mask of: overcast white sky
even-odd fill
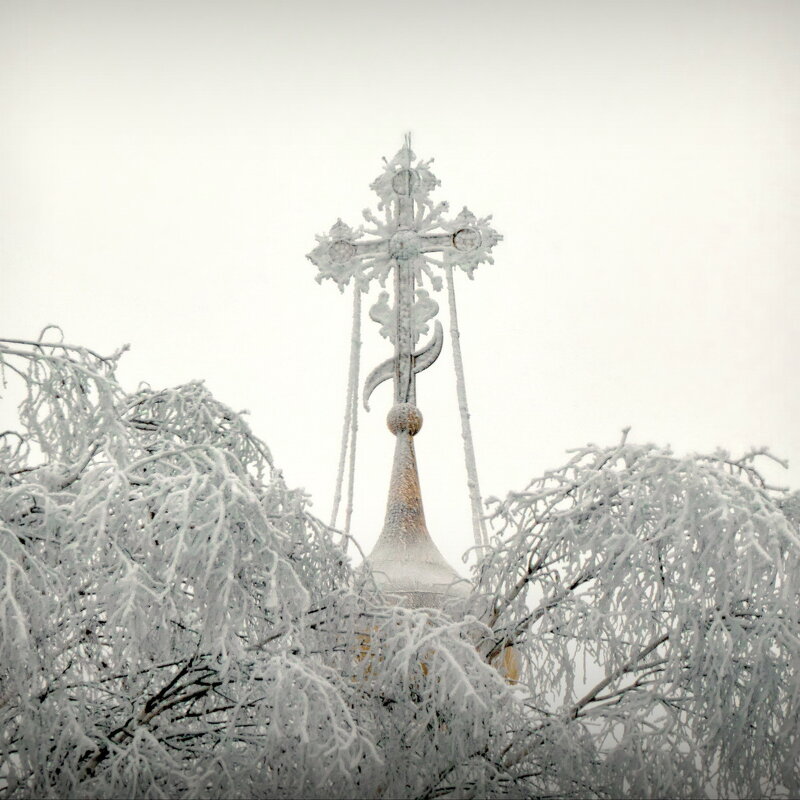
[[[304,257],[338,216],[357,225],[363,208],[377,205],[368,185],[410,130],[418,156],[431,157],[442,185],[433,196],[493,217],[505,240],[495,250],[496,263],[458,282],[462,343],[483,494],[501,495],[565,459],[564,450],[591,441],[610,445],[629,424],[632,440],[670,444],[679,452],[767,445],[792,462],[788,473],[770,472],[777,483],[800,485],[797,343],[800,339],[800,3],[794,2],[224,2],[1,2],[0,9],[0,336],[33,338],[49,322],[63,326],[67,340],[108,352],[129,341],[120,376],[130,389],[144,379],[157,388],[203,377],[214,394],[237,410],[247,408],[254,431],[269,444],[290,485],[307,488],[321,517],[328,518],[337,462],[349,345],[350,297],[314,282],[315,269]],[[448,341],[442,359],[418,379],[418,401],[426,422],[416,441],[429,529],[451,562],[471,543],[471,526]],[[388,383],[373,395],[373,412],[361,418],[354,532],[369,550],[381,528],[393,443],[383,420],[392,400]],[[363,375],[392,352],[365,315]]]

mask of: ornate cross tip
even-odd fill
[[[429,330],[428,322],[438,314],[438,305],[425,289],[415,286],[426,281],[435,292],[442,289],[442,278],[437,272],[458,265],[470,278],[481,263],[494,263],[490,252],[502,238],[490,225],[491,216],[478,218],[465,207],[454,219],[444,218],[449,206],[444,202],[436,204],[429,197],[440,182],[430,169],[431,161],[417,160],[408,138],[393,160],[386,161],[382,172],[370,185],[379,197],[378,210],[383,212],[383,220],[369,210],[363,211],[367,226],[354,229],[338,219],[327,234],[317,235],[317,246],[307,256],[318,268],[317,281],[333,280],[341,291],[353,280],[358,289],[366,293],[373,279],[383,287],[390,273],[394,271],[395,292],[394,307],[390,306],[388,293],[383,291],[370,310],[370,317],[381,326],[381,334],[395,345],[391,372],[383,365],[373,372],[373,379],[383,375],[378,383],[395,374],[395,403],[415,402],[415,374],[422,369],[423,354],[439,353],[442,344],[435,341],[441,326],[434,327],[434,341],[417,353],[414,347],[420,336]],[[368,395],[365,388],[365,406]]]
[[[353,230],[339,218],[328,233],[316,236],[318,244],[306,257],[317,266],[319,271],[316,277],[318,283],[327,278],[333,279],[342,293],[352,277],[358,279],[358,266],[354,258],[356,251],[355,243],[363,229]]]

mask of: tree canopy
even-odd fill
[[[0,434],[0,795],[11,797],[447,797],[796,796],[800,791],[800,498],[767,484],[757,465],[768,453],[675,456],[668,448],[627,443],[575,450],[566,464],[491,505],[492,545],[476,553],[472,595],[442,610],[401,608],[379,593],[368,569],[352,569],[340,534],[310,515],[305,494],[287,487],[267,448],[238,413],[217,401],[200,382],[165,390],[124,391],[115,374],[121,351],[109,357],[59,341],[28,341],[0,340],[2,378],[24,386],[18,429]],[[510,651],[520,666],[519,681],[508,680],[492,665]]]

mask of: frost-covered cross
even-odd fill
[[[316,280],[333,279],[342,291],[352,277],[360,290],[366,292],[373,278],[383,287],[390,271],[394,270],[394,309],[388,306],[388,293],[382,292],[379,300],[371,309],[370,316],[382,325],[381,333],[394,343],[395,355],[372,371],[365,383],[363,397],[366,408],[372,391],[385,380],[394,376],[394,404],[416,403],[415,375],[432,364],[442,350],[442,325],[436,320],[432,340],[417,352],[414,347],[420,335],[428,330],[427,322],[437,314],[438,306],[425,289],[416,289],[426,275],[435,291],[441,290],[442,282],[432,268],[458,264],[470,276],[479,263],[492,260],[489,252],[500,237],[489,224],[490,217],[478,219],[466,207],[451,221],[442,216],[448,209],[447,203],[433,204],[428,195],[440,183],[429,169],[430,161],[416,163],[407,136],[404,145],[392,161],[386,162],[383,172],[370,186],[380,197],[379,209],[385,213],[383,222],[368,210],[363,211],[364,219],[374,227],[354,230],[340,220],[325,234],[317,237],[318,245],[307,257],[320,269]]]
[[[331,525],[335,524],[343,479],[345,455],[350,447],[350,475],[344,531],[349,531],[354,475],[360,336],[360,298],[375,278],[383,288],[390,273],[394,272],[394,309],[389,304],[389,292],[382,291],[369,316],[381,325],[381,334],[394,342],[394,356],[378,366],[367,378],[362,392],[365,408],[374,389],[385,380],[394,377],[394,403],[387,418],[388,429],[397,437],[384,528],[369,559],[376,573],[384,575],[385,584],[392,592],[429,605],[459,577],[441,555],[427,532],[412,439],[421,429],[422,416],[416,405],[415,375],[436,361],[443,345],[442,325],[436,320],[430,343],[415,351],[416,343],[438,312],[438,305],[425,288],[417,288],[426,278],[434,292],[442,289],[442,279],[435,271],[443,268],[447,278],[456,380],[476,544],[486,544],[459,349],[452,272],[457,265],[470,276],[481,262],[492,262],[491,249],[501,238],[489,224],[490,217],[478,219],[465,207],[452,221],[444,218],[448,203],[433,204],[429,195],[439,183],[430,169],[430,161],[417,161],[406,136],[405,144],[370,187],[379,195],[383,221],[367,209],[362,213],[369,227],[355,230],[338,219],[327,234],[317,236],[318,245],[307,257],[318,267],[317,280],[332,279],[342,292],[352,278],[355,284],[352,344],[346,412]]]

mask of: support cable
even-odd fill
[[[342,489],[348,450],[350,451],[348,493],[344,532],[348,533],[352,513],[355,459],[355,450],[357,427],[358,388],[361,340],[360,335],[361,307],[361,290],[356,280],[354,286],[353,312],[351,334],[351,341],[345,411],[342,432],[339,462],[330,523],[330,527],[335,527],[342,495]],[[345,549],[349,540],[345,539]]]
[[[361,303],[361,292],[357,285],[354,290],[353,329],[353,335],[351,341],[351,348],[355,353],[355,364],[354,371],[351,376],[350,417],[350,449],[347,504],[345,518],[344,532],[349,535],[353,508],[354,481],[355,473],[356,446],[358,427],[358,395],[360,364],[360,350],[361,346],[360,333]],[[345,550],[349,541],[348,537],[345,542]]]
[[[446,261],[445,265],[448,293],[450,320],[450,328],[454,365],[456,377],[456,387],[461,421],[462,437],[464,443],[465,463],[467,474],[467,482],[471,506],[474,538],[477,547],[486,547],[489,542],[481,506],[481,495],[479,486],[466,392],[463,363],[460,346],[460,340],[453,277],[453,265]]]

